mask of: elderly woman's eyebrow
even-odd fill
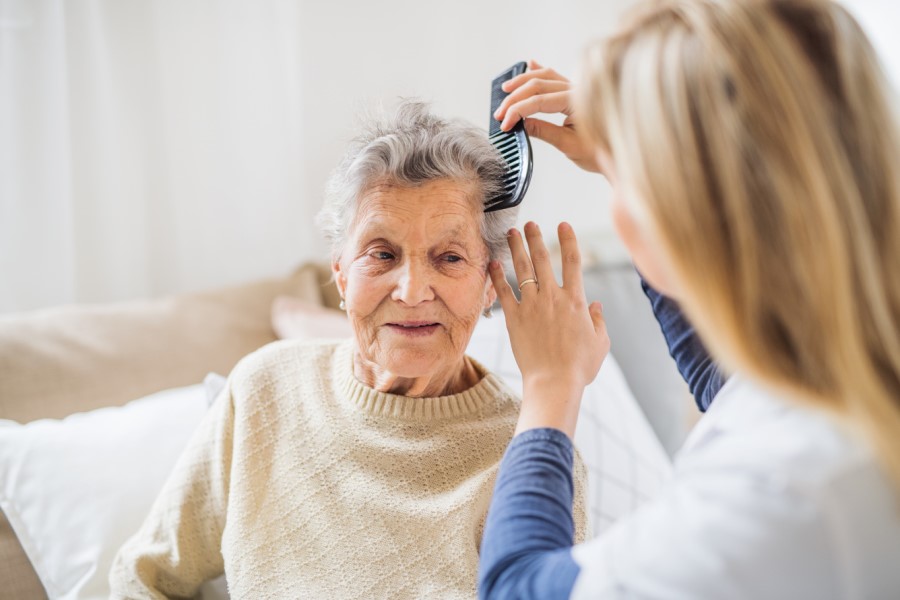
[[[463,238],[466,230],[463,226],[455,226],[445,232],[445,235],[453,239],[461,244],[464,244]]]
[[[450,245],[458,246],[467,251],[470,251],[470,240],[467,239],[467,234],[470,234],[471,228],[459,224],[452,227],[442,230],[439,237],[434,241],[436,241]]]
[[[371,215],[361,221],[359,225],[359,231],[365,235],[360,236],[369,240],[380,237],[389,239],[398,237],[397,228],[395,224]],[[449,238],[463,246],[469,246],[465,240],[466,235],[470,233],[471,228],[459,223],[440,229],[437,239],[445,240]]]

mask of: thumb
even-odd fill
[[[549,143],[562,152],[568,135],[573,135],[573,133],[565,128],[539,119],[525,118],[525,129],[528,134]]]

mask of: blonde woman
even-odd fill
[[[518,304],[495,263],[491,269],[525,385],[518,427],[500,469],[482,546],[479,591],[483,598],[900,598],[900,185],[898,123],[875,54],[856,22],[836,3],[819,0],[684,0],[653,3],[634,15],[614,36],[588,49],[582,84],[573,94],[568,80],[538,65],[509,84],[510,96],[497,113],[505,128],[523,117],[530,133],[553,144],[583,168],[603,172],[613,185],[612,218],[638,269],[655,289],[675,299],[719,366],[731,376],[677,458],[674,480],[661,496],[595,540],[573,547],[571,509],[572,436],[583,386],[593,378],[608,348],[599,305],[586,306],[581,285],[577,247],[572,229],[564,223],[558,230],[564,258],[562,287],[556,284],[539,231],[532,223],[508,236],[522,297]],[[558,126],[530,117],[538,112],[566,114],[566,124]]]

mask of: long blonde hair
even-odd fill
[[[714,356],[724,367],[753,376],[797,399],[826,410],[865,433],[900,490],[900,132],[891,94],[874,52],[858,24],[841,6],[827,0],[683,0],[652,3],[634,15],[615,36],[589,47],[577,102],[581,125],[591,141],[612,154],[619,176],[638,192],[633,212],[659,243],[679,286],[681,304]]]

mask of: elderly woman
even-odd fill
[[[231,598],[474,598],[480,539],[498,465],[515,429],[519,402],[499,379],[463,353],[477,321],[496,299],[487,271],[489,260],[502,257],[515,211],[483,212],[484,200],[496,192],[505,167],[480,130],[432,117],[421,104],[405,103],[391,122],[379,124],[358,139],[333,177],[319,221],[332,246],[334,277],[355,336],[349,342],[289,341],[274,343],[245,358],[236,368],[160,494],[141,529],[120,550],[110,576],[114,598],[194,597],[203,582],[225,572]],[[575,507],[578,538],[583,538],[584,510],[578,480]]]

